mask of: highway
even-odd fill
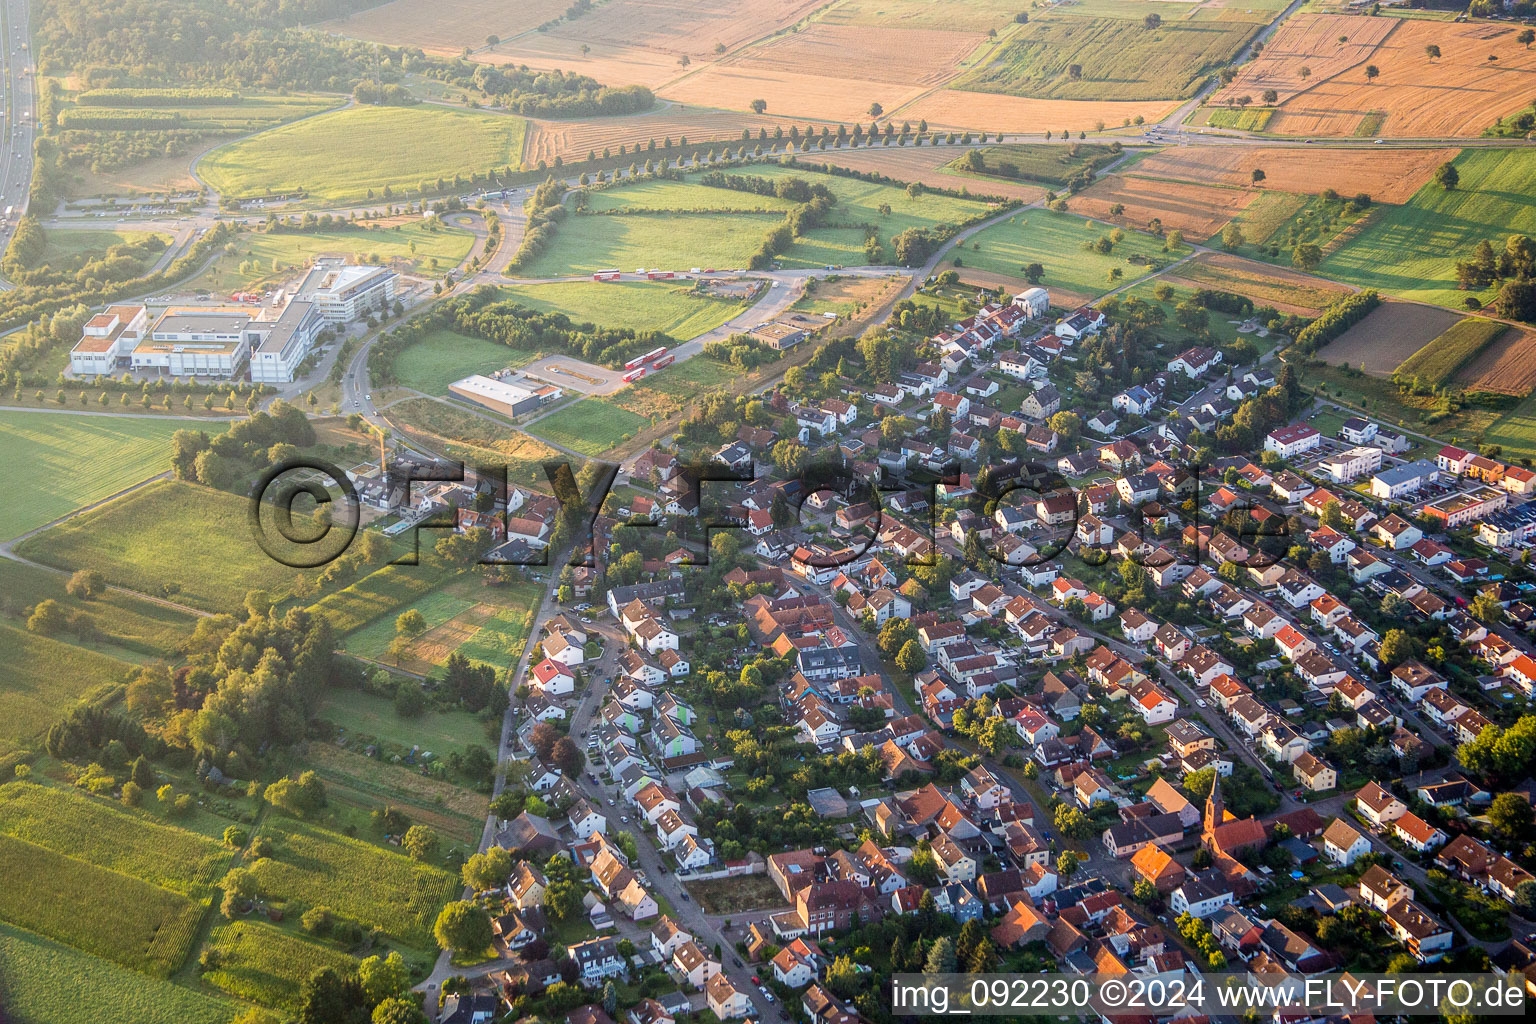
[[[14,205],[15,210],[0,233],[0,253],[8,245],[15,229],[15,222],[25,208],[33,172],[33,142],[36,114],[33,59],[29,33],[29,12],[26,0],[0,0],[0,72],[3,76],[3,102],[0,106],[0,128],[5,136],[0,142],[0,211]]]

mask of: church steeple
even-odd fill
[[[1208,834],[1223,822],[1225,814],[1225,809],[1220,793],[1220,774],[1218,770],[1214,774],[1212,786],[1205,805],[1204,833]]]

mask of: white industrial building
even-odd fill
[[[330,323],[349,323],[374,312],[385,312],[394,298],[397,275],[389,269],[377,266],[348,265],[336,259],[321,258],[307,274],[296,290],[298,298],[314,303],[321,318]]]
[[[380,266],[352,266],[330,258],[319,260],[294,293],[280,292],[266,305],[192,305],[168,307],[147,329],[148,312],[144,306],[113,305],[91,319],[71,352],[71,373],[83,376],[108,374],[124,368],[178,377],[237,378],[249,368],[250,379],[257,383],[291,383],[322,330],[331,323],[345,323],[388,308],[394,297],[396,273]]]
[[[147,310],[143,306],[113,305],[93,317],[85,324],[81,338],[71,351],[71,373],[78,375],[97,375],[113,373],[120,363],[126,363],[143,334],[147,323]]]

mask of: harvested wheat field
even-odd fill
[[[503,39],[528,31],[563,15],[570,0],[519,0],[516,4],[502,0],[393,0],[388,3],[316,25],[320,31],[388,44],[419,47],[429,53],[459,55],[465,47],[476,48],[483,47],[491,34]]]
[[[692,144],[739,141],[743,129],[749,129],[755,139],[760,129],[773,130],[780,126],[787,133],[792,126],[798,126],[803,132],[812,126],[807,120],[704,109],[676,107],[657,113],[574,121],[529,120],[525,138],[524,162],[535,166],[541,159],[550,163],[558,155],[566,161],[584,160],[589,152],[601,153],[606,146],[616,152],[618,146],[646,145],[653,138],[660,147],[669,137],[675,145],[685,138]]]
[[[1227,253],[1205,252],[1171,271],[1162,278],[1172,284],[1185,284],[1197,288],[1211,288],[1238,293],[1254,300],[1256,304],[1273,306],[1282,312],[1310,316],[1316,314],[1332,301],[1349,291],[1345,286],[1291,269],[1274,266]]]
[[[834,151],[812,151],[798,157],[802,162],[812,165],[828,164],[861,172],[883,174],[903,183],[917,182],[935,188],[958,190],[965,189],[975,194],[1027,201],[1033,201],[1043,196],[1045,189],[1038,185],[995,178],[975,177],[943,170],[962,152],[952,147],[925,146],[863,148]]]
[[[1462,319],[1462,315],[1453,311],[1411,303],[1388,301],[1379,306],[1358,323],[1316,353],[1317,360],[1332,365],[1347,364],[1373,376],[1388,377],[1406,359]]]
[[[1262,54],[1242,66],[1233,82],[1213,95],[1209,102],[1218,105],[1235,96],[1250,95],[1257,101],[1266,89],[1275,89],[1282,104],[1300,91],[1368,62],[1378,45],[1402,22],[1392,18],[1300,13],[1289,19],[1266,45]],[[1311,75],[1304,78],[1300,72],[1305,66]]]
[[[1371,55],[1367,64],[1376,66],[1381,74],[1373,83],[1366,78],[1365,65],[1357,65],[1296,95],[1281,106],[1266,128],[1270,133],[1288,135],[1349,136],[1361,132],[1392,138],[1477,136],[1498,117],[1512,113],[1528,104],[1536,81],[1536,52],[1515,41],[1520,26],[1508,24],[1401,21]],[[1432,61],[1425,54],[1426,45],[1439,45],[1443,57]],[[1370,114],[1385,114],[1379,126],[1363,124]]]
[[[746,110],[754,99],[767,99],[771,111],[852,121],[867,116],[872,102],[890,110],[954,76],[958,63],[986,38],[979,33],[841,26],[816,24],[743,51],[666,85],[659,93],[665,98]]]
[[[1256,168],[1265,171],[1264,189],[1316,194],[1330,188],[1345,196],[1365,192],[1378,201],[1396,204],[1406,203],[1430,177],[1437,166],[1456,157],[1460,151],[1453,148],[1402,150],[1365,149],[1315,150],[1289,148],[1218,146],[1170,148],[1142,159],[1134,166],[1137,175],[1245,187],[1251,184],[1251,172]]]
[[[1154,180],[1133,175],[1109,174],[1069,201],[1069,208],[1074,212],[1128,226],[1146,229],[1155,218],[1165,230],[1178,229],[1193,241],[1201,241],[1215,234],[1236,214],[1253,202],[1257,194],[1255,190],[1194,183]],[[1116,203],[1124,206],[1123,212],[1116,217],[1109,212]]]
[[[1486,347],[1457,372],[1455,381],[1470,391],[1487,391],[1524,396],[1536,389],[1536,333],[1511,327]]]
[[[825,0],[606,0],[586,14],[552,29],[547,35],[587,44],[606,43],[662,52],[675,59],[686,54],[690,59],[713,58],[719,45],[729,53],[742,45],[778,33],[825,4]]]
[[[1043,134],[1047,131],[1093,131],[1099,122],[1114,128],[1139,115],[1148,121],[1158,121],[1177,105],[1177,101],[1163,100],[1140,101],[1048,100],[938,88],[896,111],[886,104],[887,117],[912,121],[927,120],[932,127]]]
[[[901,86],[866,79],[786,73],[767,66],[727,66],[715,65],[661,88],[658,94],[666,99],[700,105],[709,103],[735,110],[747,110],[754,99],[768,99],[770,112],[779,112],[798,117],[828,119],[851,122],[869,118],[868,110],[872,102],[880,102],[885,109],[891,109],[920,94],[923,87],[912,85]]]
[[[607,86],[639,85],[654,89],[684,73],[675,56],[659,51],[600,41],[585,43],[547,33],[534,33],[474,52],[471,60],[494,65],[526,65],[532,69],[587,76]]]

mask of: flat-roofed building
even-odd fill
[[[329,323],[348,323],[374,312],[383,312],[394,299],[397,275],[386,267],[367,265],[348,265],[334,258],[320,258],[296,289],[298,298],[314,303],[320,317]]]
[[[92,317],[84,326],[81,338],[71,350],[71,373],[77,375],[93,375],[110,374],[120,365],[128,362],[147,325],[147,311],[145,307],[132,305],[113,305]]]
[[[807,333],[804,328],[782,321],[771,321],[757,326],[747,333],[752,339],[770,348],[781,351],[794,347],[806,339]]]
[[[477,404],[512,417],[524,414],[562,397],[562,389],[525,378],[502,380],[480,375],[473,375],[450,384],[449,391]]]
[[[283,383],[292,381],[298,368],[307,356],[325,322],[314,302],[295,299],[287,303],[274,321],[252,321],[246,329],[253,342],[249,359],[252,382],[261,383]]]
[[[163,372],[171,376],[201,376],[232,379],[243,370],[248,359],[250,346],[247,329],[253,319],[251,309],[197,308],[173,307],[164,311],[145,337],[141,338],[131,354],[131,365],[134,370]]]

